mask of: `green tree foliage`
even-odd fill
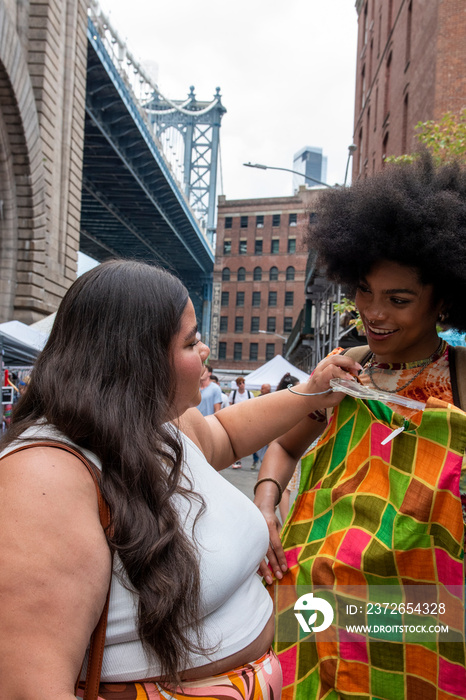
[[[424,122],[419,122],[415,127],[417,140],[432,153],[435,161],[438,165],[454,161],[466,162],[466,108],[459,113],[447,112],[437,121],[431,120]],[[391,156],[385,160],[389,163],[407,163],[412,162],[419,156],[418,152],[411,154],[405,154],[397,157]]]

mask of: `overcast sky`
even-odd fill
[[[292,169],[293,154],[306,145],[321,147],[328,158],[327,183],[343,183],[349,146],[353,139],[353,127],[357,18],[354,0],[199,0],[148,1],[144,0],[100,0],[100,6],[137,60],[155,62],[158,67],[158,87],[170,99],[185,99],[192,84],[199,100],[211,100],[218,85],[221,89],[222,100],[227,112],[222,119],[221,138],[221,166],[223,177],[219,182],[218,192],[231,199],[292,194],[292,174],[248,169],[241,164],[248,161]]]

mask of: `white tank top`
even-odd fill
[[[197,446],[186,436],[180,432],[184,453],[184,471],[192,482],[194,491],[203,495],[206,508],[194,527],[199,552],[201,587],[202,632],[206,648],[216,648],[209,656],[192,654],[187,667],[192,668],[221,659],[242,650],[258,637],[272,613],[273,604],[257,573],[258,565],[266,553],[269,541],[267,525],[261,513],[251,501],[213,469]],[[157,657],[146,655],[137,632],[137,596],[124,586],[130,586],[119,558],[115,555],[113,568],[105,646],[101,678],[103,682],[131,681],[160,675],[161,671]],[[191,533],[194,520],[199,510],[199,502],[177,496],[178,510],[186,532]],[[30,429],[23,434],[21,441],[30,436],[46,440],[53,439],[73,445],[64,435],[51,426],[41,425]],[[89,451],[81,450],[100,470],[101,465],[97,457]],[[2,456],[16,447],[17,443],[3,450]],[[83,668],[83,678],[85,674],[86,663]]]

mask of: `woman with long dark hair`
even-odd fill
[[[102,610],[111,583],[99,698],[211,697],[215,686],[222,686],[223,697],[278,698],[281,686],[281,670],[270,648],[273,632],[272,605],[257,573],[258,568],[271,580],[263,560],[269,541],[266,523],[254,505],[216,472],[285,431],[316,407],[334,405],[342,395],[325,395],[330,379],[358,369],[351,358],[326,359],[301,391],[314,396],[300,397],[284,392],[234,406],[205,419],[195,407],[200,401],[199,385],[209,350],[199,339],[194,308],[182,283],[164,270],[138,262],[111,261],[86,273],[73,284],[62,301],[49,339],[34,368],[28,387],[17,406],[10,429],[0,446],[0,553],[0,697],[10,700],[71,700],[88,642]],[[94,484],[80,457],[98,469],[101,492],[111,512],[110,526],[104,531],[100,523]]]

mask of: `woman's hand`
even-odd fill
[[[256,503],[260,509],[266,521],[269,531],[269,547],[267,551],[267,556],[268,564],[263,560],[259,568],[259,571],[267,583],[270,584],[274,581],[271,574],[271,569],[277,579],[281,579],[288,568],[285,555],[282,546],[280,538],[281,523],[275,513],[275,509],[270,507],[260,506]]]
[[[308,379],[306,392],[304,392],[301,385],[292,388],[296,391],[312,394],[309,398],[315,400],[317,408],[329,408],[338,405],[344,397],[344,392],[334,392],[330,386],[331,379],[353,379],[362,369],[361,365],[345,355],[335,354],[327,357],[320,361],[313,372]]]

